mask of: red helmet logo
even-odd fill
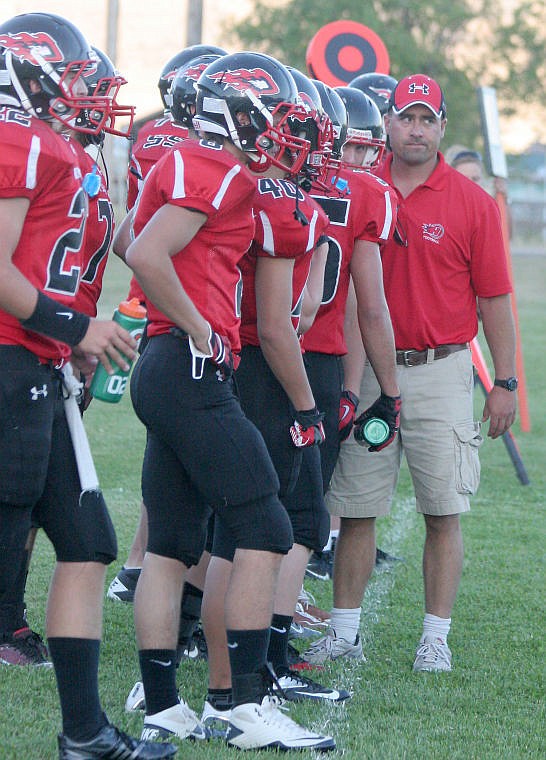
[[[188,67],[184,72],[184,77],[193,81],[197,81],[202,73],[208,65],[206,62],[202,64],[196,65]]]
[[[172,82],[172,81],[176,75],[178,69],[173,69],[167,73],[162,76],[161,75],[161,80],[168,82]]]
[[[45,60],[51,63],[61,63],[64,59],[63,54],[51,36],[43,32],[31,33],[23,32],[0,35],[0,46],[9,51],[21,61],[26,61],[34,65],[40,65],[40,62],[36,59],[36,55]]]
[[[280,89],[277,84],[268,72],[261,68],[249,69],[242,69],[222,71],[208,74],[206,76],[217,84],[223,85],[225,89],[231,88],[241,93],[249,90],[259,97],[265,95],[275,95],[280,93]]]

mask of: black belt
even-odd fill
[[[444,358],[451,354],[468,348],[469,343],[461,343],[457,344],[444,344],[431,349],[420,351],[412,349],[408,350],[396,350],[396,364],[408,367],[426,364],[429,356],[429,351],[433,351],[433,361]]]

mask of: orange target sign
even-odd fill
[[[371,72],[389,74],[390,61],[387,49],[380,37],[370,28],[354,21],[340,20],[322,26],[311,40],[306,51],[306,65],[311,76],[333,87],[346,85],[358,75]]]

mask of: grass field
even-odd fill
[[[366,664],[333,663],[320,677],[324,682],[350,688],[355,696],[345,705],[292,705],[292,717],[334,735],[339,746],[335,757],[382,760],[422,759],[478,760],[546,757],[545,688],[545,632],[546,392],[546,323],[543,304],[546,291],[546,256],[516,256],[513,261],[533,431],[522,435],[518,424],[513,428],[532,483],[528,487],[519,484],[502,442],[488,440],[482,449],[482,484],[469,513],[463,519],[466,553],[462,584],[454,612],[450,642],[455,664],[452,674],[412,674],[411,667],[423,617],[421,558],[424,531],[421,518],[416,517],[407,472],[403,472],[392,515],[379,523],[380,546],[404,558],[393,570],[376,574],[365,598],[362,631],[367,660]],[[118,532],[119,562],[108,568],[108,583],[124,560],[138,518],[140,465],[144,439],[143,430],[135,418],[127,395],[117,407],[94,401],[85,418],[101,484]],[[61,725],[53,672],[2,667],[0,671],[0,760],[50,760],[56,757],[55,737]],[[139,677],[131,607],[106,601],[100,677],[103,704],[111,720],[138,736],[142,717],[123,713],[126,695]],[[46,539],[39,534],[29,577],[27,600],[31,627],[43,633],[45,601],[54,556]],[[206,689],[206,664],[185,662],[179,670],[179,681],[189,704],[200,712]],[[100,313],[107,317],[126,292],[127,273],[114,258],[108,266]],[[204,746],[181,744],[177,757],[193,760],[233,758],[236,751],[212,741]],[[331,583],[306,583],[324,608],[331,604]],[[247,752],[245,758],[267,757],[263,753]],[[477,409],[480,415],[483,401],[477,389]]]

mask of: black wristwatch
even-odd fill
[[[510,377],[506,379],[494,379],[494,385],[505,389],[511,392],[515,391],[518,386],[518,381],[516,377]]]

